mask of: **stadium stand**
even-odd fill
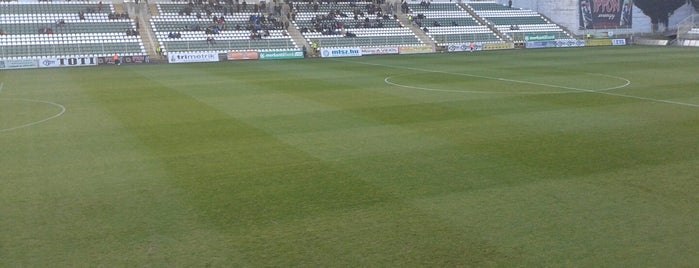
[[[125,14],[116,14],[113,4],[83,3],[73,3],[69,2],[55,3],[46,2],[38,3],[28,3],[10,2],[0,4],[0,58],[7,59],[57,57],[107,57],[116,53],[123,56],[146,55],[145,49],[136,29],[136,23]]]
[[[695,39],[699,39],[699,28],[692,28],[688,33],[688,34],[693,36],[694,38]]]
[[[556,40],[571,40],[576,39],[556,24],[549,21],[540,14],[534,11],[516,8],[512,8],[495,3],[489,2],[468,2],[466,5],[474,11],[474,13],[495,27],[512,41],[517,43],[525,41],[525,36],[529,34],[546,35],[553,35]]]
[[[424,2],[408,4],[410,20],[434,40],[437,45],[442,46],[453,44],[460,44],[476,42],[481,43],[503,43],[504,41],[495,33],[485,25],[482,25],[467,12],[455,3]]]
[[[309,2],[294,5],[299,13],[295,15],[294,26],[302,33],[309,44],[315,43],[322,47],[374,47],[397,46],[424,45],[415,34],[408,28],[403,27],[393,14],[393,10],[386,5],[380,5],[369,2],[342,2],[320,5]]]
[[[273,51],[298,50],[299,46],[290,37],[280,13],[269,5],[248,4],[245,8],[231,3],[213,5],[177,3],[158,3],[159,15],[151,18],[151,25],[163,53],[176,52],[210,51],[224,53],[232,51]]]

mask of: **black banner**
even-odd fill
[[[633,4],[632,0],[580,0],[580,27],[584,29],[606,29],[627,28],[631,28],[632,24],[632,14]]]

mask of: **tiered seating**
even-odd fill
[[[548,21],[538,13],[534,11],[512,8],[495,3],[483,2],[469,2],[467,4],[476,14],[495,26],[498,30],[506,35],[514,42],[524,42],[526,34],[544,34],[553,35],[558,40],[565,40],[574,39],[559,26]]]
[[[114,7],[110,4],[105,4],[100,7],[96,4],[82,3],[45,3],[25,4],[12,2],[0,4],[0,29],[8,35],[0,35],[0,58],[84,57],[106,57],[117,53],[124,56],[145,55],[145,49],[140,38],[134,35],[127,35],[127,30],[136,31],[135,22],[129,18],[110,19],[109,14],[114,12]],[[79,16],[79,12],[84,13],[82,20]]]
[[[272,9],[266,8],[262,9],[252,4],[248,5],[245,11],[239,6],[237,9],[234,5],[222,5],[214,8],[202,5],[196,5],[189,7],[184,3],[161,3],[157,5],[161,16],[151,18],[151,24],[164,54],[171,52],[185,52],[208,51],[223,53],[234,51],[269,51],[298,50],[299,48],[285,30],[278,15],[269,16],[267,12]],[[256,23],[251,23],[251,16],[265,16],[264,20],[258,19],[259,30],[256,26],[250,29]],[[179,33],[181,37],[175,38],[169,37],[171,33]],[[219,23],[213,19],[224,17],[219,30]],[[217,29],[217,33],[207,32],[206,28]],[[253,28],[259,36],[253,34]],[[214,41],[206,41],[212,37]]]
[[[691,37],[693,39],[699,39],[699,27],[694,27],[696,28],[692,28],[689,32],[688,30],[687,35]]]
[[[491,30],[486,26],[480,24],[467,12],[455,3],[443,3],[433,2],[428,4],[424,3],[408,4],[414,23],[423,30],[427,30],[426,34],[432,38],[438,45],[443,46],[453,44],[460,44],[476,42],[481,43],[500,43],[504,42]]]
[[[298,11],[294,25],[301,31],[308,42],[318,43],[320,47],[373,47],[423,45],[410,29],[402,27],[399,21],[392,16],[389,10],[382,11],[381,7],[374,6],[376,11],[371,14],[369,5],[374,5],[369,2],[340,2],[331,4],[316,5],[309,3],[296,4],[295,6]]]

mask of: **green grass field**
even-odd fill
[[[635,47],[610,47],[327,59],[1,71],[0,81],[0,267],[405,267],[425,266],[432,267],[699,267],[699,53],[698,49]]]

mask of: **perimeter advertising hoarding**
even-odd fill
[[[207,62],[218,62],[219,58],[218,53],[214,52],[209,52],[189,53],[173,52],[169,52],[168,55],[168,63],[184,63]]]
[[[574,40],[570,39],[572,40],[556,40],[556,47],[564,47],[562,48],[569,47],[584,47],[586,44],[585,40]]]
[[[255,60],[259,59],[259,53],[255,51],[245,51],[241,52],[231,52],[227,53],[227,60]]]
[[[529,49],[544,48],[553,48],[557,47],[557,42],[555,41],[539,41],[535,42],[527,42],[525,43],[525,47]]]
[[[293,59],[304,58],[303,52],[301,51],[278,51],[274,52],[259,52],[259,59],[262,60],[270,60],[289,59]]]
[[[483,45],[483,50],[493,50],[510,49],[514,49],[514,44],[512,43],[489,43]]]
[[[361,48],[361,54],[364,55],[379,55],[394,54],[398,54],[399,52],[399,48],[397,47],[383,47],[379,48]]]
[[[546,41],[530,42],[526,42],[525,45],[526,48],[557,48],[578,47],[582,47],[586,46],[585,40],[574,40],[562,40]]]
[[[612,45],[615,46],[623,46],[627,45],[626,40],[627,39],[612,39]]]
[[[38,64],[40,68],[66,67],[87,66],[94,66],[98,64],[97,57],[71,57],[69,58],[43,58],[38,60]]]
[[[119,57],[120,61],[125,64],[129,64],[136,63],[140,64],[143,63],[147,63],[151,62],[149,56],[121,56],[123,57]],[[102,65],[115,64],[113,57],[97,57],[98,65]]]
[[[360,48],[358,47],[352,47],[348,48],[321,48],[321,55],[323,58],[330,57],[350,57],[361,56],[362,52]]]
[[[588,39],[590,40],[586,40],[586,46],[611,46],[612,44],[612,39]]]
[[[399,53],[402,54],[411,54],[430,53],[434,53],[436,49],[432,46],[402,46],[404,47],[399,47]]]
[[[38,68],[38,63],[36,59],[21,59],[17,60],[6,60],[0,61],[0,70],[7,69],[21,69],[34,68]]]
[[[530,41],[551,41],[556,39],[556,36],[553,34],[525,34],[525,41],[529,42]]]
[[[447,47],[447,51],[450,52],[456,52],[471,51],[470,47],[470,43],[465,43],[461,44],[456,44],[448,45]],[[483,44],[481,43],[474,43],[474,47],[473,51],[479,51],[484,50]]]
[[[580,28],[583,29],[604,29],[627,28],[631,28],[632,24],[632,16],[633,0],[579,0]]]

